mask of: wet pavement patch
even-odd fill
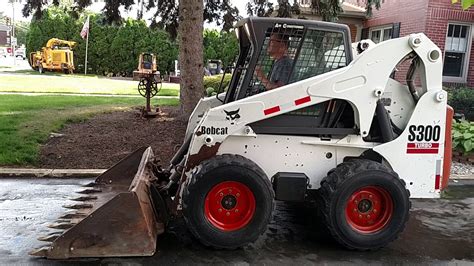
[[[213,250],[203,246],[190,235],[182,219],[170,224],[167,233],[158,237],[157,253],[153,257],[133,258],[116,258],[71,260],[76,264],[170,264],[174,263],[187,264],[193,263],[206,264],[284,264],[349,263],[417,263],[474,262],[474,186],[451,186],[442,199],[424,199],[412,200],[413,205],[410,219],[401,237],[387,247],[375,252],[357,252],[345,250],[334,242],[319,222],[315,208],[311,206],[278,202],[274,217],[266,232],[254,243],[241,249],[231,251]],[[61,206],[72,203],[70,199],[76,196],[75,192],[81,189],[81,185],[87,184],[91,179],[1,179],[0,184],[0,265],[9,264],[62,264],[62,261],[48,261],[27,256],[28,251],[45,244],[35,239],[55,231],[46,227],[67,211]]]

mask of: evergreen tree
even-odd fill
[[[341,5],[343,1],[337,0],[311,0],[311,11],[321,16],[323,21],[335,21],[342,11]],[[273,15],[275,8],[269,0],[250,0],[246,7],[248,16],[254,16],[267,17]],[[278,0],[278,7],[275,16],[280,17],[291,17],[300,15],[300,8],[297,0],[293,0],[291,5],[290,0]],[[381,0],[367,0],[366,5],[367,15],[371,16],[373,8],[380,9]]]

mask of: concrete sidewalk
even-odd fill
[[[0,92],[0,95],[14,95],[35,96],[74,96],[95,97],[113,97],[134,98],[142,98],[144,97],[140,95],[120,94],[101,94],[79,93],[46,93],[24,92]],[[177,99],[180,97],[178,96],[163,96],[159,95],[155,97],[157,98],[166,99]]]
[[[450,177],[450,179],[459,179],[474,180],[474,175],[470,174],[472,175],[458,175],[452,174]]]
[[[21,177],[32,178],[32,177],[37,178],[88,178],[95,177],[101,174],[108,169],[47,169],[13,168],[0,168],[0,178],[17,178]]]

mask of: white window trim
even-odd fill
[[[383,34],[385,29],[392,29],[393,27],[392,23],[387,25],[383,25],[381,26],[371,27],[369,30],[369,36],[368,36],[371,41],[372,39],[372,32],[375,31],[381,31],[380,40],[381,40],[380,43],[383,39]],[[392,33],[393,35],[393,32]]]
[[[311,5],[311,1],[308,1],[308,4],[303,4],[301,0],[297,2],[299,3],[298,4],[302,7],[310,7]]]
[[[446,28],[447,29],[446,33],[444,37],[446,42],[447,35],[449,27],[449,24],[453,24],[470,26],[471,31],[470,32],[470,37],[468,41],[463,70],[462,76],[460,77],[443,76],[443,82],[450,83],[467,83],[467,79],[469,67],[470,58],[472,42],[474,37],[474,24],[472,23],[461,22],[453,21],[448,21]],[[446,48],[447,47],[443,47],[443,59],[445,58]],[[443,62],[443,68],[444,66],[444,60]]]

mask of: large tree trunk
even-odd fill
[[[196,104],[202,96],[204,91],[203,86],[203,0],[179,0],[179,25],[178,29],[179,49],[179,56],[181,76],[180,89],[181,114],[186,117],[190,115]]]

